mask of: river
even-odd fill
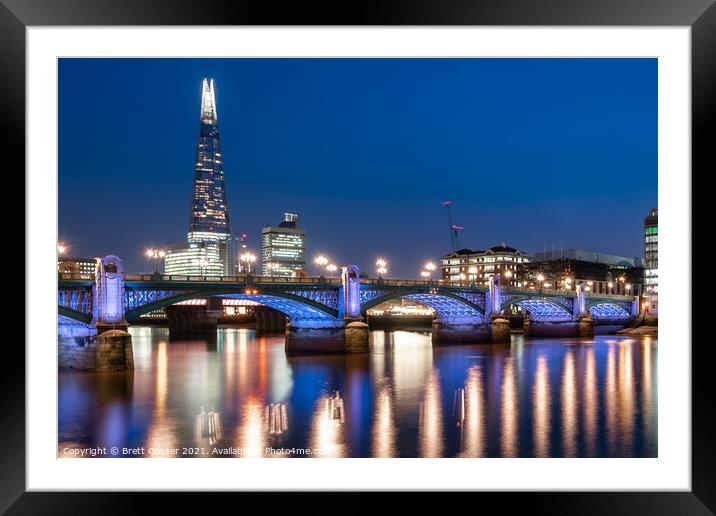
[[[65,371],[59,372],[58,427],[58,457],[73,456],[73,450],[98,446],[114,451],[107,456],[132,457],[657,457],[657,338],[602,335],[586,339],[529,339],[514,333],[510,345],[464,345],[432,347],[430,333],[371,331],[370,353],[361,355],[286,357],[282,334],[261,335],[251,329],[220,328],[214,340],[170,341],[166,328],[132,327],[135,369],[132,374]]]

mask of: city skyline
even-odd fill
[[[230,224],[237,232],[249,234],[249,248],[260,251],[260,230],[284,211],[299,213],[307,232],[307,261],[317,254],[328,254],[336,263],[356,262],[370,275],[377,256],[388,257],[390,276],[416,276],[424,262],[451,252],[447,220],[441,201],[452,199],[455,222],[464,226],[460,247],[485,248],[503,241],[531,254],[553,247],[579,248],[626,256],[643,257],[641,219],[656,203],[656,60],[644,59],[411,59],[66,60],[60,60],[60,238],[73,256],[117,253],[131,270],[149,270],[143,250],[183,239],[191,185],[196,139],[197,86],[205,76],[214,78],[222,125]],[[87,220],[76,196],[100,194],[122,214],[110,220],[116,229],[108,237],[105,220]],[[127,132],[135,115],[153,119],[151,146]],[[91,72],[96,87],[78,92],[72,85]],[[117,196],[105,196],[108,182]],[[75,117],[81,101],[84,117]],[[95,131],[86,132],[88,117]]]

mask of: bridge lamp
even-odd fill
[[[387,263],[383,258],[378,258],[375,264],[376,264],[377,267],[382,268],[380,267],[384,267],[388,264]]]
[[[631,284],[626,284],[625,287],[625,289],[627,292],[630,291],[631,287]]]
[[[436,269],[436,265],[432,262],[427,262],[424,267],[427,271],[431,272],[435,270]]]
[[[330,273],[331,278],[332,277],[334,272],[337,270],[337,266],[334,264],[329,264],[326,266],[326,270]]]
[[[430,272],[426,270],[422,270],[424,271],[421,271],[421,276],[425,278],[429,278],[430,276]]]
[[[591,291],[591,287],[587,286],[586,286],[584,290],[586,291],[584,292],[588,292]]]
[[[158,258],[162,258],[165,256],[165,252],[163,250],[150,248],[146,250],[146,256],[154,260],[155,269],[155,273],[158,273],[158,266],[157,262]]]
[[[381,276],[386,273],[387,273],[387,268],[382,266],[380,267],[378,267],[377,271]]]
[[[63,255],[65,253],[66,249],[66,248],[63,244],[59,243],[57,247],[57,252],[59,255]]]
[[[314,262],[317,266],[322,267],[327,265],[329,261],[327,257],[323,255],[320,255],[315,258]]]
[[[240,256],[240,261],[246,262],[247,269],[247,273],[251,274],[251,263],[255,262],[257,257],[253,254],[248,252],[241,255]]]

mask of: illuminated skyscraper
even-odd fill
[[[204,78],[202,85],[202,91],[199,136],[194,169],[193,189],[187,242],[168,246],[165,258],[165,270],[166,274],[211,276],[230,275],[235,272],[234,250],[230,238],[230,229],[228,207],[224,175],[223,160],[219,135],[217,112],[213,79]]]
[[[654,314],[658,313],[658,209],[652,208],[644,219],[645,268],[645,287],[648,300],[648,311]]]
[[[199,138],[197,148],[188,238],[189,242],[212,240],[225,240],[230,233],[229,217],[224,174],[223,160],[220,143],[214,86],[214,81],[204,78],[203,83]]]
[[[262,229],[262,249],[263,275],[292,277],[305,272],[305,241],[306,237],[305,230],[298,227],[298,215],[291,213],[285,213],[283,221],[277,226],[267,226]]]

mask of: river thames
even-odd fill
[[[134,373],[59,372],[58,427],[58,457],[77,456],[80,449],[97,448],[113,451],[105,456],[130,457],[657,457],[657,338],[605,335],[582,339],[528,339],[516,333],[508,345],[464,345],[432,347],[430,333],[371,331],[370,354],[286,357],[283,334],[262,335],[251,329],[219,328],[215,340],[169,341],[168,329],[132,326],[135,369]]]

